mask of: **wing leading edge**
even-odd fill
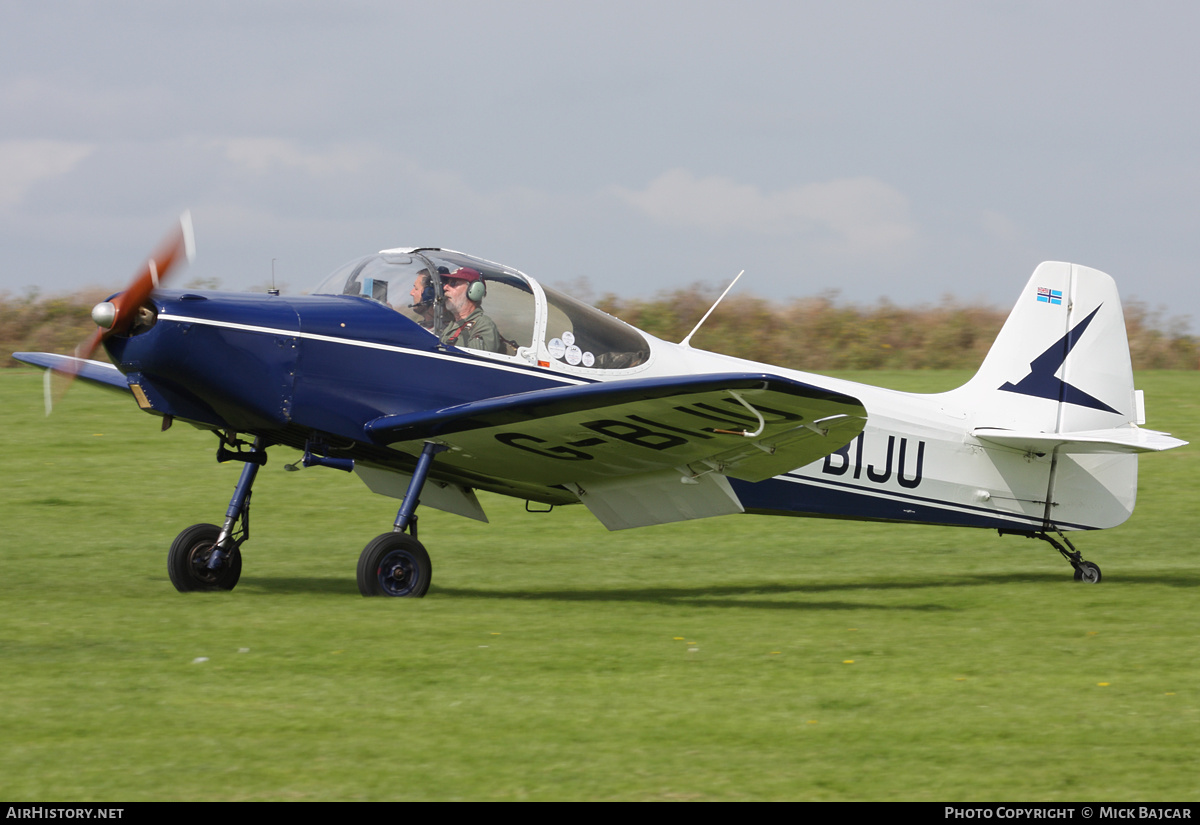
[[[405,442],[436,441],[452,448],[438,457],[439,465],[471,475],[570,489],[611,530],[743,511],[726,477],[758,482],[815,461],[849,443],[865,426],[866,412],[858,398],[767,373],[728,373],[617,381],[528,392],[427,412],[380,417],[364,426],[367,436],[377,443],[404,449]]]
[[[12,355],[16,360],[60,374],[74,377],[107,389],[118,390],[128,394],[132,393],[125,375],[110,363],[51,353],[29,352],[17,352]]]

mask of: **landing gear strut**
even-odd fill
[[[266,441],[257,436],[250,451],[234,453],[224,450],[224,438],[217,457],[238,458],[246,462],[230,502],[223,527],[219,528],[211,524],[196,524],[182,531],[172,544],[168,554],[168,572],[173,585],[180,592],[232,590],[239,580],[242,566],[240,547],[249,537],[249,508],[252,486],[260,466],[266,463]]]
[[[357,570],[358,587],[363,596],[424,597],[431,581],[432,566],[427,551],[417,539],[417,517],[415,512],[419,502],[419,497],[435,455],[448,449],[445,445],[426,442],[396,518],[393,531],[379,536],[367,545],[360,557]]]
[[[1000,535],[1011,534],[1023,535],[1028,538],[1040,539],[1050,544],[1069,562],[1074,569],[1074,581],[1092,584],[1099,583],[1102,577],[1100,567],[1092,562],[1083,560],[1080,551],[1076,550],[1070,540],[1060,531],[1056,531],[1061,543],[1045,531],[1031,533],[1003,530],[999,530]]]

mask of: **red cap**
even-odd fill
[[[451,278],[464,280],[468,282],[472,282],[481,280],[481,274],[476,270],[466,267],[461,267],[450,273],[441,275],[443,279]]]

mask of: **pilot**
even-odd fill
[[[445,304],[453,318],[439,336],[442,343],[460,347],[498,353],[506,351],[495,323],[483,311],[480,305],[486,293],[486,287],[481,275],[476,269],[462,267],[442,276]]]
[[[430,331],[434,331],[435,293],[431,275],[427,269],[422,269],[418,273],[410,293],[411,303],[409,307],[416,315],[421,326]]]

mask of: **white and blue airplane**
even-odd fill
[[[610,531],[742,512],[979,527],[1046,540],[1068,560],[1078,581],[1100,582],[1100,569],[1074,548],[1066,533],[1118,526],[1133,513],[1139,453],[1170,449],[1187,443],[1146,428],[1142,393],[1135,389],[1120,299],[1110,276],[1077,264],[1050,262],[1036,268],[977,374],[961,388],[933,395],[899,392],[717,354],[655,338],[508,267],[449,250],[426,247],[389,249],[346,263],[305,296],[158,290],[159,279],[193,250],[188,216],[127,290],[92,310],[99,329],[80,357],[18,352],[17,359],[126,393],[167,427],[177,418],[217,434],[217,459],[246,462],[222,526],[200,523],[184,530],[168,550],[168,572],[178,591],[233,589],[240,575],[252,484],[272,445],[302,450],[302,464],[354,471],[372,491],[403,500],[392,529],[368,543],[357,566],[363,596],[423,597],[431,583],[432,561],[417,537],[417,504],[487,521],[476,491],[484,490],[548,506],[583,503]],[[495,333],[482,349],[468,331],[476,324]],[[475,321],[464,322],[461,293],[471,295]],[[88,358],[102,343],[112,364]]]

